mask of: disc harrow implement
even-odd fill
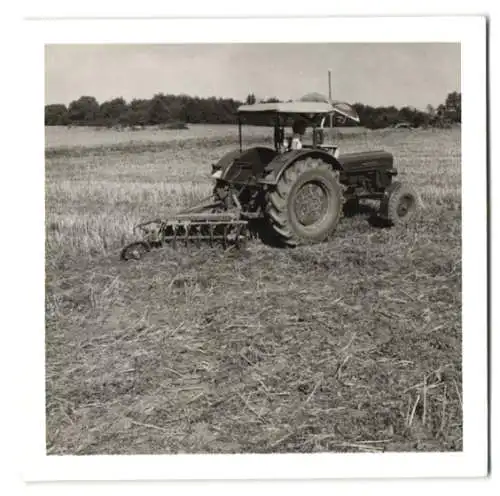
[[[199,247],[203,245],[228,247],[233,246],[240,247],[247,238],[248,221],[241,218],[239,212],[219,212],[215,213],[186,213],[180,214],[168,220],[155,219],[137,225],[134,230],[142,239],[134,242],[124,247],[121,253],[121,260],[139,259],[146,253],[155,248],[160,248],[167,245],[175,249],[181,246],[189,247],[193,245]]]

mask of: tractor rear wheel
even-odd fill
[[[266,215],[269,227],[282,245],[293,246],[324,241],[336,228],[342,213],[343,196],[338,171],[333,170],[329,164],[319,159],[309,158],[296,162],[284,171],[275,188],[266,194]]]

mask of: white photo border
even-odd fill
[[[25,421],[25,465],[23,474],[25,481],[80,480],[281,479],[449,477],[484,476],[487,472],[487,263],[486,151],[487,147],[486,110],[486,20],[483,16],[457,17],[415,17],[267,19],[83,20],[24,21],[23,27],[25,44],[22,48],[24,74],[20,77],[36,86],[24,100],[28,113],[35,107],[41,110],[26,127],[32,143],[24,152],[26,162],[34,169],[26,184],[35,206],[32,218],[38,235],[44,240],[44,208],[36,208],[35,200],[44,200],[39,188],[44,180],[44,144],[42,122],[44,94],[44,44],[70,43],[77,44],[124,43],[133,44],[163,43],[350,42],[436,42],[461,43],[462,139],[462,244],[463,296],[462,315],[463,347],[463,451],[458,453],[309,454],[237,455],[46,456],[45,433],[44,286],[32,285],[26,288],[32,311],[23,315],[27,336],[26,351],[25,387],[22,404],[27,414]],[[33,259],[33,275],[44,275],[45,260],[42,249],[40,255]]]

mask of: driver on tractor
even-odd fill
[[[301,140],[306,130],[307,126],[307,122],[301,118],[297,118],[294,122],[292,127],[293,135],[290,148],[293,150],[299,150],[302,148],[302,144]]]
[[[287,139],[284,144],[284,151],[293,150],[298,150],[302,149],[302,138],[305,133],[307,127],[307,123],[304,119],[299,117],[299,118],[295,119],[293,123],[292,128],[293,133],[292,137]]]

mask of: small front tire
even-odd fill
[[[418,196],[416,192],[411,186],[398,182],[394,182],[386,190],[384,198],[381,202],[380,209],[380,216],[393,225],[405,225],[413,220],[418,210]]]

